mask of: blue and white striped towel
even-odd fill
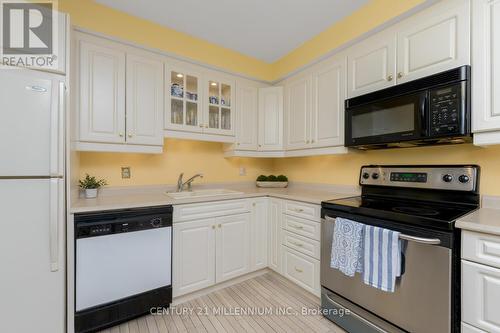
[[[364,266],[363,277],[364,283],[371,286],[387,292],[394,292],[397,278],[401,276],[402,270],[403,241],[398,238],[401,233],[373,226],[365,225],[364,232]]]
[[[330,264],[331,268],[337,269],[346,275],[350,277],[354,276],[356,272],[362,272],[362,256],[363,252],[362,248],[363,240],[363,224],[343,218],[336,218],[335,221],[331,252],[331,260]]]

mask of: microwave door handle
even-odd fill
[[[426,117],[428,113],[428,95],[426,92],[425,95],[421,99],[420,103],[421,123],[422,132],[423,136],[427,136],[428,134],[428,125]]]

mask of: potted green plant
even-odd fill
[[[97,180],[96,177],[86,174],[85,178],[80,180],[79,181],[79,186],[85,193],[85,197],[88,199],[95,198],[97,197],[98,189],[107,184],[106,180],[103,179]]]
[[[273,175],[265,176],[266,175],[261,175],[257,178],[256,183],[257,187],[278,188],[284,188],[288,186],[288,179],[286,176],[282,175],[277,176]]]

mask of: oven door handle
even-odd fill
[[[433,245],[437,245],[441,244],[441,240],[437,238],[425,238],[407,235],[405,234],[400,234],[399,239],[410,241],[423,244]]]
[[[425,238],[403,234],[402,233],[399,235],[399,239],[410,241],[423,244],[432,245],[439,245],[441,244],[441,240],[437,238]],[[324,222],[329,221],[334,222],[335,218],[325,215],[325,217]]]

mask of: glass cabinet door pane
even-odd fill
[[[219,128],[219,107],[215,106],[209,106],[209,128],[215,128],[215,129]]]
[[[221,93],[220,104],[225,106],[230,107],[231,105],[231,86],[225,84],[221,84]]]
[[[177,73],[179,72],[172,71],[171,74],[171,96],[177,97],[179,98],[183,98],[184,94],[184,75],[181,73]]]
[[[198,99],[198,80],[195,76],[186,75],[186,96],[185,96],[187,100],[194,101],[196,102]]]
[[[198,104],[190,101],[186,101],[186,125],[195,126],[199,125],[198,124]]]
[[[218,105],[219,103],[220,96],[219,85],[217,82],[213,81],[209,81],[209,104]]]
[[[171,123],[174,124],[182,124],[184,123],[183,114],[183,101],[181,100],[175,99],[171,99]]]
[[[231,128],[231,110],[227,108],[221,108],[221,128],[226,130],[230,130]]]

